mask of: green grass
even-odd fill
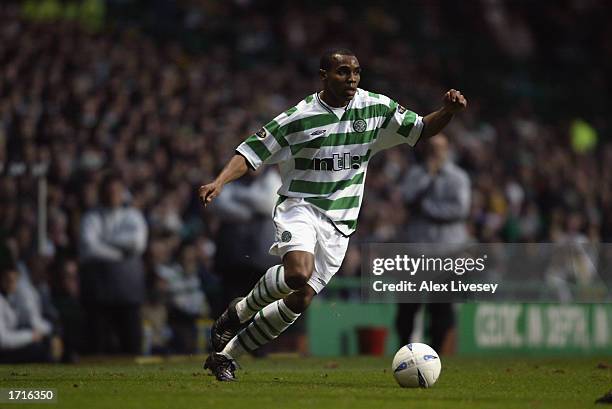
[[[402,389],[396,385],[389,368],[390,358],[361,358],[327,359],[303,358],[273,358],[243,361],[243,370],[238,371],[239,383],[220,383],[200,369],[201,360],[195,359],[180,362],[168,361],[151,364],[138,364],[124,360],[98,363],[90,362],[72,366],[58,365],[36,365],[0,366],[0,388],[57,388],[59,403],[49,406],[64,408],[110,408],[117,409],[140,408],[284,408],[348,408],[352,409],[415,408],[574,408],[597,407],[593,402],[612,387],[612,368],[598,368],[599,363],[612,363],[610,358],[560,358],[538,359],[494,358],[489,359],[443,358],[441,378],[431,389]],[[0,403],[0,408],[42,407],[38,405]]]

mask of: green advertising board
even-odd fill
[[[458,353],[466,355],[474,354],[507,355],[517,354],[536,355],[612,355],[612,304],[534,304],[512,303],[467,303],[458,305]],[[393,355],[399,346],[394,327],[396,304],[365,304],[357,302],[315,300],[307,312],[307,328],[309,337],[310,351],[314,356],[354,355],[358,353],[357,338],[357,328],[366,326],[385,327],[389,330],[384,354]]]
[[[574,354],[607,355],[612,354],[612,304],[533,304],[511,303],[468,303],[459,306],[459,354],[505,354],[522,353],[535,355]]]
[[[330,356],[353,355],[358,354],[358,341],[357,332],[360,327],[382,327],[387,328],[387,336],[385,342],[385,355],[391,355],[396,352],[399,342],[394,327],[396,304],[364,304],[356,302],[333,301],[314,299],[307,312],[307,329],[310,353],[314,356]]]

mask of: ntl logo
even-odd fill
[[[361,157],[357,155],[351,156],[351,153],[346,153],[342,154],[333,154],[331,158],[313,158],[312,170],[316,170],[335,171],[355,169],[359,169],[361,165]]]

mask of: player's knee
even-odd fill
[[[285,282],[291,289],[298,290],[306,286],[313,272],[313,263],[310,255],[302,257],[292,257],[293,255],[286,257],[284,261],[284,270]]]
[[[301,293],[300,301],[301,301],[302,312],[306,310],[308,308],[312,301],[316,293],[312,288],[307,285],[306,285],[302,295]]]
[[[312,274],[312,270],[305,268],[296,267],[290,270],[285,269],[285,279],[286,283],[290,288],[295,290],[304,287],[308,282]]]
[[[293,293],[286,298],[286,304],[291,310],[297,314],[301,314],[307,309],[310,304],[316,293],[310,286],[306,285],[303,288]]]

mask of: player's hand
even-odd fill
[[[467,99],[462,95],[460,91],[454,89],[450,89],[444,96],[443,101],[445,109],[452,114],[458,113],[467,107]]]
[[[222,184],[217,182],[213,182],[199,187],[199,196],[201,200],[205,207],[215,198],[221,193],[222,188]]]

